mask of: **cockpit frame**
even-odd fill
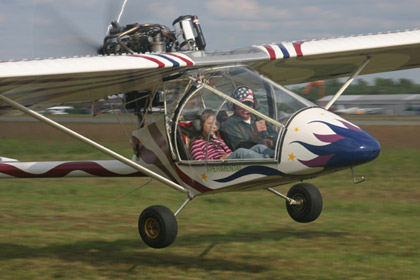
[[[314,105],[285,88],[265,78],[248,68],[236,65],[195,70],[189,71],[184,74],[185,79],[180,80],[183,86],[170,84],[164,86],[164,90],[165,124],[167,128],[168,139],[171,139],[170,144],[171,153],[174,161],[183,164],[192,165],[215,164],[245,164],[249,162],[255,163],[257,161],[278,163],[282,137],[285,132],[285,127],[287,120],[295,113],[302,109],[315,106]],[[204,99],[210,94],[218,100],[217,106],[213,104],[211,107],[215,112],[216,116],[221,112],[230,116],[233,112],[231,104],[244,108],[260,119],[263,119],[273,127],[276,132],[274,150],[275,148],[275,154],[274,158],[262,159],[247,159],[211,160],[207,159],[203,161],[192,160],[188,155],[188,143],[179,139],[183,136],[181,130],[186,131],[179,126],[182,121],[192,122],[199,112],[209,107],[209,105]],[[258,86],[253,85],[255,89],[256,100],[262,101],[262,107],[251,108],[236,100],[231,97],[232,91],[238,83],[243,84],[249,82],[252,87],[252,82],[258,84]],[[281,91],[284,96],[288,95],[289,103],[299,103],[296,109],[291,113],[290,108],[286,119],[277,108],[281,101],[279,91]],[[201,103],[196,107],[192,108],[194,104],[198,99]],[[244,76],[238,78],[238,74]],[[173,89],[178,88],[178,91]]]

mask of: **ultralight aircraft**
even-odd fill
[[[84,176],[149,176],[186,195],[186,199],[174,213],[166,207],[157,204],[145,209],[138,219],[138,230],[142,239],[149,247],[162,248],[174,243],[178,230],[176,216],[196,196],[226,192],[266,190],[285,199],[288,213],[297,222],[306,223],[314,221],[321,213],[323,202],[319,190],[305,180],[365,163],[375,159],[380,154],[380,143],[356,125],[329,111],[335,101],[358,75],[415,68],[420,67],[420,30],[413,30],[372,35],[259,45],[228,51],[205,52],[206,43],[197,16],[188,15],[177,18],[173,23],[174,30],[159,24],[133,24],[122,26],[115,22],[105,38],[100,54],[92,56],[37,60],[5,61],[0,62],[0,114],[4,115],[20,111],[75,138],[115,159],[106,161],[22,162],[8,158],[0,158],[0,177],[7,178],[79,177]],[[124,106],[138,118],[138,128],[132,132],[133,157],[129,159],[95,142],[36,112],[43,108],[76,102],[93,102],[113,95],[124,96]],[[233,115],[236,107],[244,109],[271,128],[264,136],[272,140],[274,156],[261,159],[213,159],[195,160],[191,157],[190,142],[199,129],[201,112],[212,109],[221,131],[226,120]],[[329,79],[340,77],[350,77],[325,107],[319,107],[289,90],[286,85]],[[233,91],[242,85],[252,89],[256,106],[249,106],[232,97]],[[285,195],[274,187],[297,182]],[[228,131],[219,137],[230,137]]]

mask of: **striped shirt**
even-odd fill
[[[225,155],[233,152],[230,149],[222,139],[218,138],[212,138],[209,142],[203,139],[198,139],[192,142],[190,149],[193,160],[206,160],[206,151],[207,153],[207,158],[210,160],[221,159],[219,158]]]

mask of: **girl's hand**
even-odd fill
[[[224,160],[232,154],[230,153],[225,155],[219,158],[222,160]]]

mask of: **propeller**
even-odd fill
[[[123,0],[122,7],[119,2],[108,0],[102,7],[98,7],[99,11],[105,11],[106,24],[100,24],[94,23],[93,26],[83,26],[87,23],[81,23],[80,19],[71,17],[57,5],[53,3],[39,4],[43,7],[36,8],[38,13],[46,13],[48,18],[53,24],[37,27],[33,32],[33,42],[34,52],[36,57],[52,57],[92,55],[97,55],[102,49],[103,43],[103,39],[108,31],[107,28],[111,21],[114,19],[119,22],[123,13],[127,0]]]
[[[113,26],[114,25],[119,25],[120,20],[124,12],[128,0],[124,0],[120,9],[120,11],[116,19],[117,20],[112,20],[111,24],[109,24],[106,33],[106,35],[108,35],[110,30]],[[112,17],[110,16],[107,18],[111,18],[116,15],[115,14],[114,11],[116,11],[115,7],[115,2],[114,1],[108,2],[108,15],[112,15]],[[113,6],[110,5],[114,4]]]

